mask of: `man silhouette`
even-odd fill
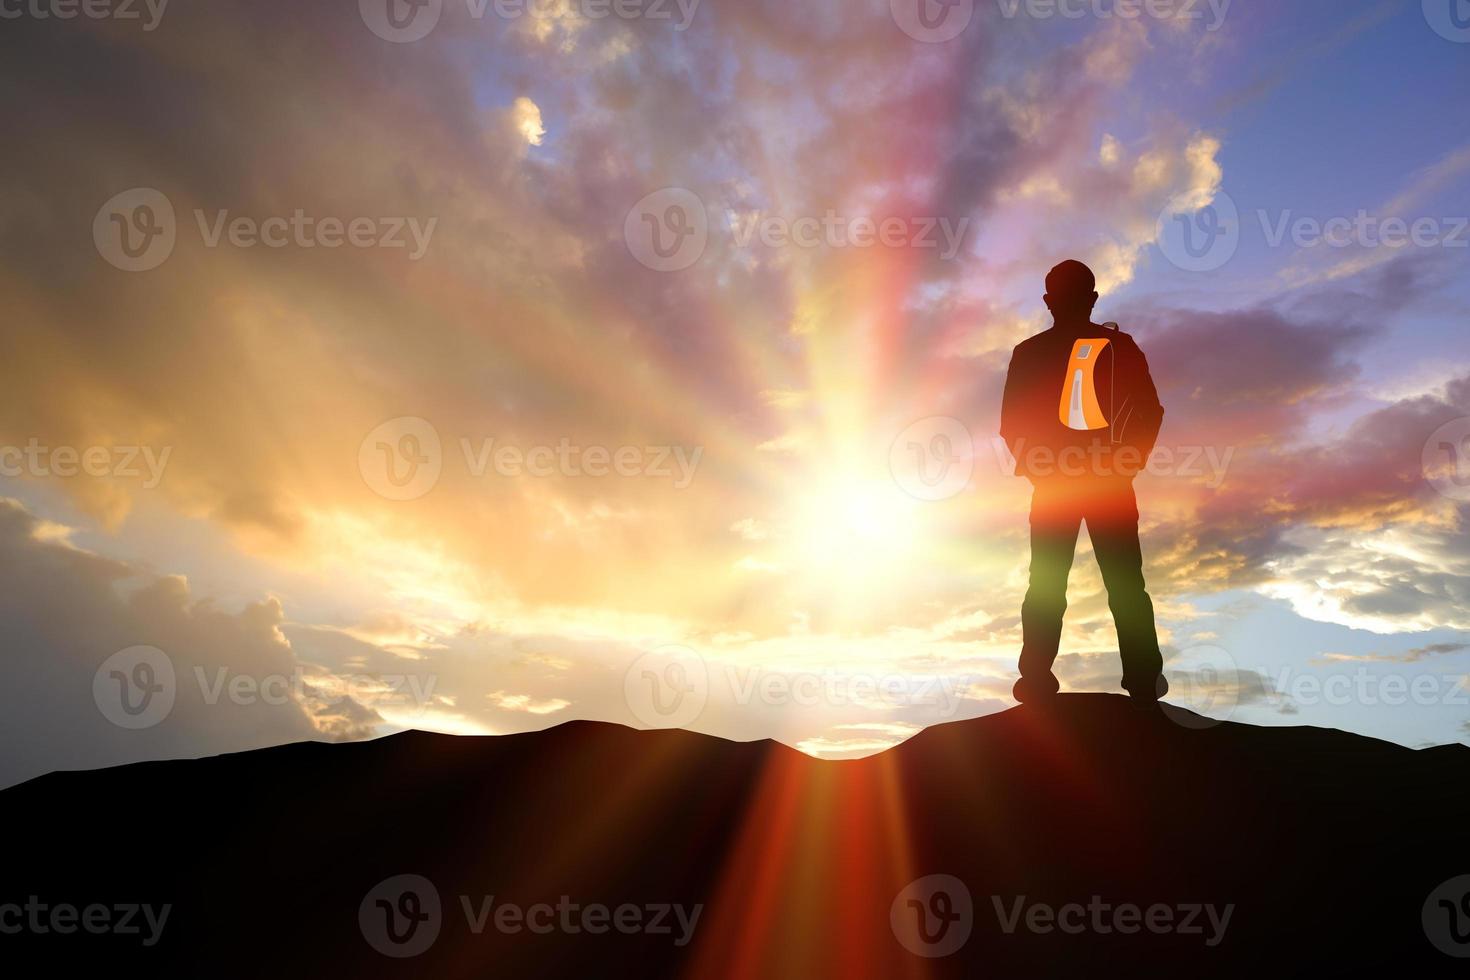
[[[1001,433],[1017,462],[1017,473],[1032,482],[1030,585],[1022,608],[1023,648],[1014,695],[1021,702],[1036,702],[1056,694],[1060,685],[1051,670],[1057,657],[1065,609],[1067,583],[1081,523],[1086,522],[1115,620],[1123,669],[1123,686],[1137,702],[1152,704],[1166,692],[1151,600],[1145,588],[1133,481],[1152,452],[1164,414],[1144,356],[1137,344],[1115,324],[1097,325],[1090,320],[1098,298],[1094,273],[1079,261],[1065,261],[1047,275],[1045,300],[1055,325],[1014,348],[1003,397]]]

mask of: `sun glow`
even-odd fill
[[[921,548],[922,530],[917,501],[905,494],[891,479],[855,474],[838,474],[797,497],[792,516],[792,563],[808,580],[840,587],[845,594],[856,597],[892,584]]]

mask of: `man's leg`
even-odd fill
[[[1058,652],[1065,610],[1067,584],[1081,522],[1081,514],[1069,495],[1043,484],[1034,491],[1031,515],[1031,558],[1029,587],[1022,609],[1023,647],[1019,667],[1021,678],[1015,689],[1017,699],[1023,701],[1055,694],[1060,685],[1051,671]]]
[[[1162,659],[1156,632],[1153,604],[1146,590],[1138,531],[1138,514],[1135,494],[1130,481],[1113,487],[1097,496],[1087,511],[1088,530],[1107,591],[1116,626],[1123,668],[1123,687],[1138,699],[1153,700],[1168,690],[1162,684]]]

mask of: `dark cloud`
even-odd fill
[[[1233,312],[1216,313],[1193,310],[1132,310],[1124,316],[1143,344],[1167,411],[1168,441],[1178,444],[1248,447],[1291,440],[1305,429],[1322,402],[1337,398],[1360,371],[1354,356],[1375,331],[1370,325],[1348,321],[1299,320],[1269,306]]]
[[[288,687],[298,665],[280,631],[281,607],[274,599],[252,604],[237,613],[224,612],[209,601],[193,598],[182,579],[154,576],[44,537],[47,528],[15,503],[0,501],[0,622],[5,623],[8,681],[0,691],[0,783],[6,786],[51,770],[89,768],[150,759],[200,756],[315,738],[318,732]],[[112,723],[94,695],[94,680],[112,655],[139,646],[155,647],[171,661],[175,699],[171,710],[152,727],[130,730]],[[103,698],[113,694],[110,677],[101,678]]]

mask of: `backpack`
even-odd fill
[[[1109,337],[1076,339],[1068,361],[1059,403],[1059,420],[1063,426],[1073,431],[1086,432],[1115,428],[1111,442],[1121,441],[1123,425],[1126,421],[1128,404],[1126,399],[1121,409],[1117,406],[1116,365],[1117,346]],[[1119,324],[1111,322],[1103,325],[1105,330],[1119,331]]]

